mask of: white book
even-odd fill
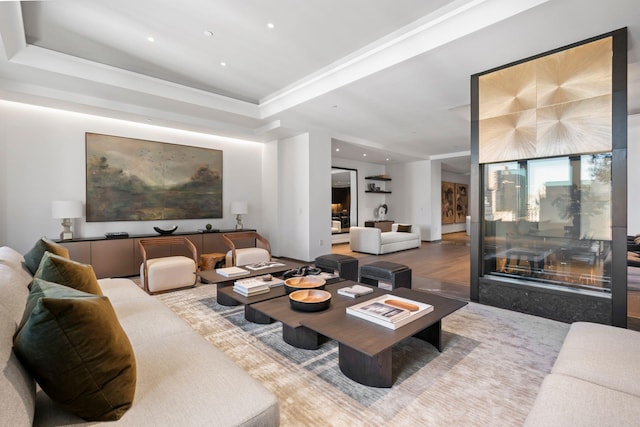
[[[338,289],[337,293],[341,295],[353,298],[372,293],[373,292],[373,288],[361,285],[352,285],[354,286],[346,287]]]
[[[276,278],[271,278],[271,280],[266,281],[261,278],[263,277],[254,277],[250,278],[237,280],[234,283],[235,286],[247,289],[264,286],[269,287],[274,287],[282,285],[284,282],[284,280]]]
[[[433,311],[434,307],[432,305],[392,295],[384,295],[347,308],[346,313],[391,329],[396,329],[409,323]],[[412,308],[410,309],[401,308],[395,305],[390,305],[398,302]]]
[[[221,268],[216,269],[216,273],[223,276],[228,277],[233,277],[245,275],[250,273],[249,271],[238,267],[233,266],[235,267],[231,267]]]
[[[264,289],[259,289],[248,291],[241,289],[237,288],[234,286],[233,288],[234,292],[238,293],[246,297],[247,297],[268,293],[270,290],[269,286]]]

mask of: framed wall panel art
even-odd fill
[[[222,218],[222,151],[218,150],[91,133],[86,133],[86,213],[88,222],[115,221],[132,221],[211,218]]]
[[[455,186],[455,223],[466,223],[466,217],[468,214],[468,185],[464,184],[456,183]]]
[[[450,182],[442,182],[442,198],[441,202],[442,218],[442,224],[453,224],[455,220],[455,185]]]

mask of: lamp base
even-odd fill
[[[60,239],[63,240],[69,240],[73,239],[73,234],[71,230],[71,219],[69,218],[64,218],[62,223],[60,224],[63,226],[63,230],[60,234]]]
[[[241,215],[239,214],[237,214],[236,217],[236,222],[237,220],[236,227],[235,225],[236,230],[242,230],[243,228],[243,224],[241,219]]]

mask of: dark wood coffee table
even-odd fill
[[[232,306],[244,304],[244,300],[235,297],[247,298],[236,293],[230,294],[227,292],[221,292],[222,288],[232,287],[235,281],[247,278],[270,274],[276,277],[291,269],[297,268],[306,264],[286,260],[272,259],[272,261],[278,262],[284,264],[283,266],[269,268],[253,271],[249,270],[249,274],[233,277],[228,277],[217,274],[215,270],[202,271],[197,273],[200,278],[206,283],[212,283],[216,284],[217,294],[217,302],[222,305]],[[250,298],[257,298],[257,296]],[[239,267],[244,268],[244,266]]]
[[[269,292],[253,296],[246,297],[234,291],[232,286],[218,287],[217,292],[217,299],[219,304],[221,300],[225,302],[221,305],[244,305],[244,316],[246,320],[254,323],[265,324],[272,323],[273,319],[253,309],[253,304],[273,299],[282,297],[286,295],[284,284],[271,288]],[[233,304],[228,303],[233,301]]]
[[[361,384],[377,387],[389,387],[393,386],[392,365],[392,347],[406,338],[413,336],[431,343],[440,351],[441,347],[441,320],[448,315],[465,306],[466,302],[405,288],[394,289],[390,294],[433,305],[434,311],[395,330],[389,329],[371,322],[347,314],[345,307],[335,307],[316,316],[302,318],[299,323],[307,329],[337,341],[339,345],[339,365],[342,372],[348,377]],[[355,304],[365,300],[358,298],[348,305]]]
[[[318,348],[322,344],[324,337],[315,330],[303,326],[304,322],[321,317],[327,313],[335,311],[340,312],[345,312],[346,307],[384,294],[389,292],[371,286],[375,291],[371,294],[356,298],[350,298],[337,294],[338,289],[356,284],[356,282],[345,280],[332,284],[328,285],[324,288],[332,294],[331,305],[329,309],[321,312],[302,312],[291,309],[288,297],[277,298],[262,302],[256,303],[251,305],[251,309],[282,323],[282,328],[283,340],[294,347],[313,350]]]

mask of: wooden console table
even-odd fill
[[[112,238],[108,239],[104,236],[72,239],[73,240],[56,241],[68,249],[71,259],[83,263],[92,265],[96,274],[97,278],[118,277],[126,277],[139,275],[140,266],[142,262],[142,255],[139,249],[138,241],[143,238],[164,237],[158,234],[146,234],[144,235],[131,235],[125,238]],[[196,247],[198,256],[209,253],[225,253],[229,250],[223,240],[222,234],[238,232],[234,229],[214,232],[176,232],[171,235],[187,237]],[[176,246],[153,246],[147,254],[149,258],[179,255],[190,256],[182,245]],[[241,242],[241,247],[253,246],[255,242]],[[244,229],[243,231],[257,231],[253,229]]]

